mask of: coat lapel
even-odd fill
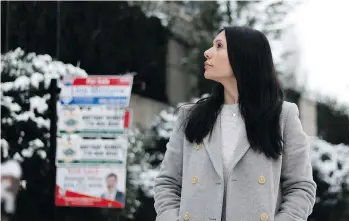
[[[221,120],[220,115],[219,115],[213,129],[211,137],[208,134],[204,139],[204,146],[212,163],[214,168],[219,176],[223,179],[223,162],[221,146],[221,129],[220,124],[221,126]]]
[[[234,152],[233,157],[231,161],[230,173],[231,173],[237,164],[242,158],[250,147],[250,144],[248,140],[246,130],[245,127],[241,128],[240,133],[234,136],[238,136],[238,139],[236,147]]]
[[[220,177],[223,178],[223,161],[221,145],[222,145],[221,140],[221,116],[219,115],[215,124],[211,138],[209,135],[204,138],[204,145],[207,152],[215,170]],[[246,131],[244,126],[241,130],[239,134],[232,134],[232,136],[238,136],[238,140],[234,152],[233,157],[231,161],[231,165],[229,169],[231,175],[231,173],[237,164],[242,158],[248,150],[250,148],[250,144],[247,137]]]

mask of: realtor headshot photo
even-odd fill
[[[107,189],[101,196],[101,198],[109,199],[110,200],[114,200],[123,204],[125,204],[125,194],[118,189],[118,177],[115,173],[111,173],[107,175],[106,180],[106,185]]]

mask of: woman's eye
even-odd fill
[[[223,45],[219,43],[218,45],[217,43],[217,48],[221,48],[222,46]]]

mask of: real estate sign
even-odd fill
[[[130,124],[131,116],[131,110],[128,108],[130,100],[133,76],[91,76],[83,78],[81,77],[64,77],[60,98],[57,109],[58,113],[58,126],[56,160],[56,206],[103,207],[124,208],[125,204],[126,180],[126,165],[128,144],[129,144],[127,135]]]

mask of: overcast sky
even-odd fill
[[[335,0],[331,1],[319,0],[308,0],[297,9],[295,13],[290,15],[289,20],[295,23],[294,33],[297,37],[298,45],[300,49],[300,61],[297,74],[299,83],[304,84],[305,88],[310,91],[316,92],[324,96],[329,96],[336,99],[340,103],[349,106],[349,23],[349,1],[343,0]]]

